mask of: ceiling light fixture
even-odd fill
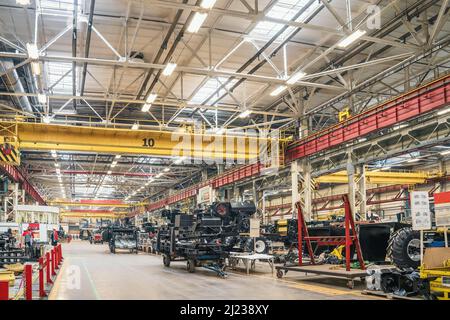
[[[420,161],[420,159],[411,159],[407,160],[408,163],[412,163]]]
[[[168,63],[163,70],[162,73],[165,76],[170,76],[173,72],[177,66],[177,64],[175,63]]]
[[[146,103],[150,104],[154,102],[156,100],[157,96],[157,94],[153,93],[152,93],[148,95],[146,99]]]
[[[113,161],[111,164],[112,169],[113,168],[117,165],[117,161]]]
[[[110,169],[108,172],[107,170],[107,175],[111,175],[112,173],[112,171]]]
[[[443,110],[442,110],[436,113],[439,115],[443,115],[446,114],[450,112],[450,108],[448,108]]]
[[[216,2],[216,0],[203,0],[200,5],[202,8],[207,9],[211,9],[214,5]]]
[[[32,43],[27,43],[26,46],[27,51],[28,55],[29,58],[35,60],[39,59],[39,52],[36,44]]]
[[[207,16],[207,13],[204,13],[196,12],[187,29],[187,32],[194,33],[198,32],[200,28],[205,20]]]
[[[446,150],[448,151],[444,151],[440,153],[442,155],[446,155],[450,154],[450,150]]]
[[[245,118],[249,116],[252,112],[251,110],[247,109],[248,110],[244,110],[239,116],[239,118]]]
[[[16,3],[20,5],[25,6],[30,4],[30,0],[16,0]]]
[[[215,133],[219,135],[223,134],[225,130],[222,126],[221,128],[217,128],[215,129]]]
[[[294,84],[299,80],[306,76],[306,73],[301,71],[299,71],[291,76],[286,82],[286,83],[290,85]]]
[[[357,30],[345,38],[341,40],[338,44],[339,47],[341,48],[345,48],[347,47],[354,42],[367,33],[366,32],[365,30]]]
[[[167,167],[162,171],[164,172],[168,172],[171,170],[169,169],[171,168]]]
[[[38,94],[37,97],[39,103],[41,104],[45,104],[47,101],[47,96],[44,94]]]
[[[121,157],[121,155],[115,155],[115,159],[120,159]]]
[[[31,66],[32,72],[34,75],[39,76],[41,73],[41,67],[40,62],[34,61],[35,62],[31,62]]]
[[[148,112],[150,109],[152,105],[153,104],[147,103],[146,103],[142,106],[141,111],[144,112]]]
[[[139,126],[137,123],[134,123],[131,128],[133,130],[138,130]]]
[[[271,96],[277,96],[287,88],[286,86],[282,85],[279,86],[270,93]]]
[[[48,116],[44,116],[42,119],[42,120],[44,123],[49,124],[51,121],[51,117]]]
[[[53,158],[56,158],[57,156],[56,150],[51,150],[51,154]]]
[[[183,161],[187,159],[185,158],[187,157],[183,156],[178,158],[174,161],[174,164],[179,164],[183,163]]]

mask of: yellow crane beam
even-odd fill
[[[116,212],[108,214],[109,213],[82,212],[84,213],[78,212],[65,211],[65,212],[60,213],[60,218],[83,218],[102,219],[100,218],[107,219],[113,219],[122,218],[126,216],[127,212]]]
[[[365,174],[367,183],[376,184],[421,184],[426,182],[428,178],[436,177],[436,173],[420,172],[404,172],[382,171],[367,171]],[[317,183],[330,183],[343,184],[348,183],[348,175],[346,171],[342,171],[328,175],[324,175],[314,179]]]
[[[20,150],[54,150],[122,154],[134,154],[156,156],[184,156],[190,158],[215,159],[229,159],[244,160],[255,159],[258,155],[263,141],[269,142],[274,139],[249,136],[227,135],[219,135],[203,133],[179,132],[151,130],[135,130],[119,128],[76,126],[26,122],[0,121],[0,137],[3,129],[15,123]],[[276,139],[283,144],[288,139]]]
[[[65,207],[63,206],[72,207],[84,207],[88,206],[97,207],[107,207],[124,208],[128,208],[146,205],[143,203],[138,203],[128,204],[124,203],[104,202],[72,202],[61,200],[57,200],[53,201],[48,201],[49,205],[54,206],[60,206]]]

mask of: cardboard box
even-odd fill
[[[444,267],[444,263],[448,260],[450,260],[450,248],[441,247],[438,247],[434,248],[426,248],[425,251],[424,256],[423,263],[426,269],[431,269],[442,268]]]

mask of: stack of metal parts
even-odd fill
[[[16,248],[16,239],[11,235],[7,233],[2,233],[0,236],[0,265],[3,266],[3,265],[20,263],[29,258],[25,254],[25,250],[20,248]]]
[[[379,291],[388,294],[393,294],[399,296],[427,296],[429,293],[429,282],[422,279],[420,279],[420,274],[413,269],[409,269],[401,270],[397,268],[373,268],[367,270],[368,276],[365,277],[367,290],[374,291]]]

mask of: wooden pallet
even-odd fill
[[[393,300],[393,299],[408,300],[424,300],[424,299],[417,297],[412,297],[402,296],[396,295],[392,293],[386,293],[379,291],[365,290],[360,293],[367,295],[370,295],[382,297]]]

